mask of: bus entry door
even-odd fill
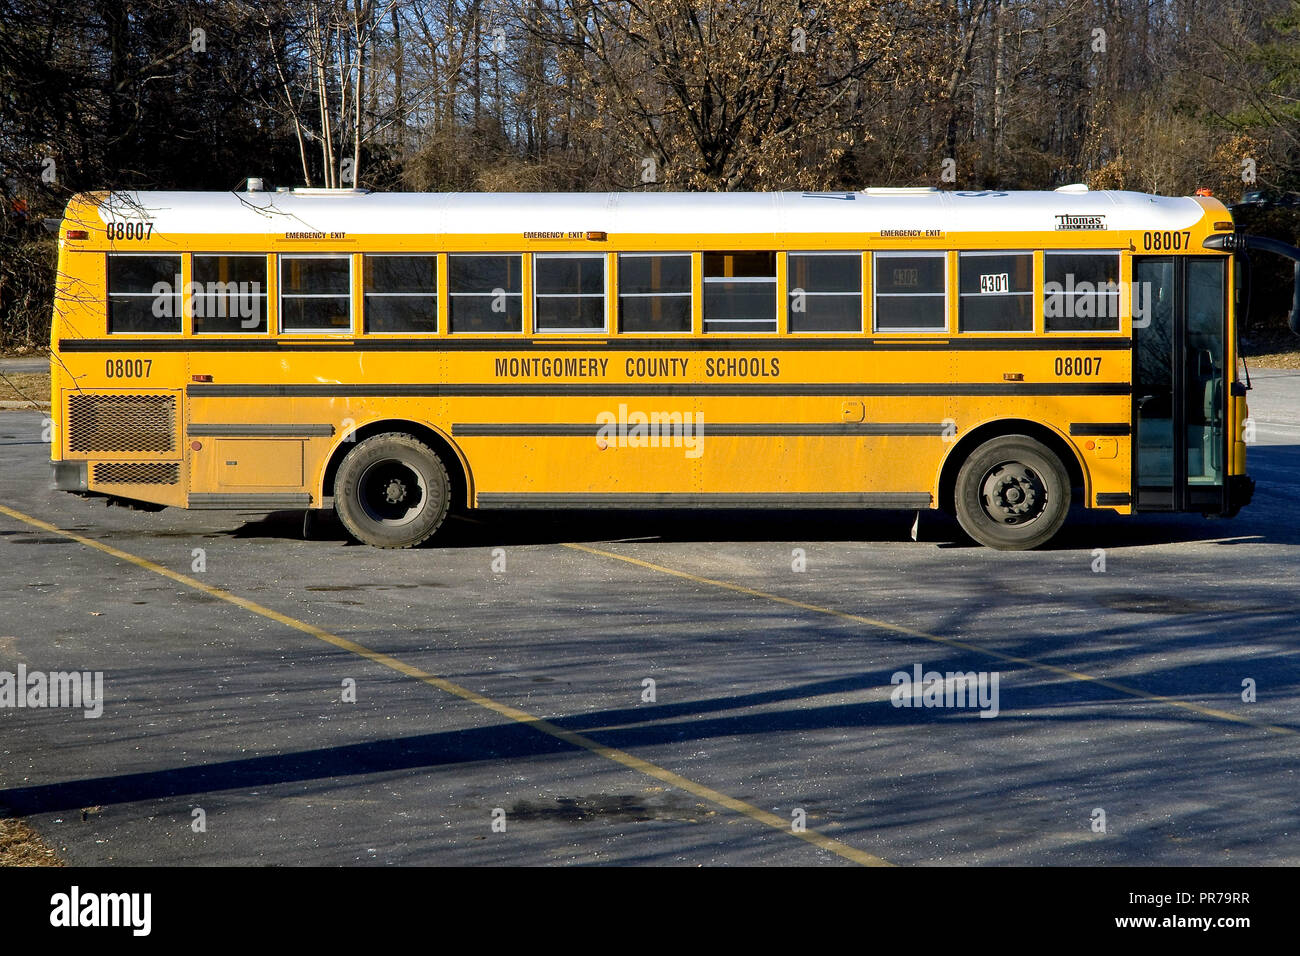
[[[1135,428],[1133,480],[1137,511],[1191,511],[1219,513],[1226,509],[1224,486],[1227,455],[1225,357],[1226,325],[1226,257],[1150,256],[1133,259],[1133,419]]]

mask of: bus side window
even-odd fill
[[[364,315],[365,331],[369,333],[436,333],[438,326],[437,303],[437,256],[365,255],[363,259]]]
[[[708,333],[777,332],[776,303],[776,254],[772,252],[706,252],[703,256],[704,314],[704,331]]]
[[[1033,254],[1027,253],[978,252],[960,252],[959,257],[959,332],[1032,332],[1034,327],[1034,307]]]
[[[791,333],[809,332],[859,332],[863,331],[862,308],[862,257],[860,253],[789,253],[788,258],[789,329]]]
[[[605,331],[606,257],[602,254],[536,254],[533,258],[533,286],[535,297],[535,329],[539,332],[580,332]]]
[[[352,330],[351,297],[351,255],[281,255],[280,260],[280,328],[282,332],[346,332]]]
[[[460,255],[448,256],[449,331],[453,333],[493,333],[522,331],[522,255]]]
[[[874,328],[876,332],[947,331],[947,296],[946,253],[940,252],[900,253],[882,252],[873,254],[874,270]]]
[[[194,255],[193,260],[193,283],[198,287],[193,290],[192,313],[195,333],[234,332],[263,333],[267,331],[267,260],[265,255]]]
[[[1119,304],[1119,254],[1115,252],[1104,253],[1064,252],[1046,251],[1044,262],[1044,310],[1045,328],[1047,332],[1118,331],[1120,327]]]
[[[182,332],[181,259],[179,255],[142,255],[109,253],[107,257],[107,327],[108,333],[178,333]]]
[[[618,311],[620,331],[636,333],[669,332],[690,333],[692,323],[692,263],[690,254],[658,254],[627,253],[618,255]]]

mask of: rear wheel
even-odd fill
[[[349,452],[340,465],[335,482],[335,510],[347,530],[360,541],[381,548],[409,548],[424,542],[436,531],[446,517],[450,499],[450,482],[444,465],[435,452],[421,441],[407,434],[385,433],[365,439]]]
[[[993,439],[976,448],[959,470],[955,490],[955,512],[961,527],[980,544],[1000,550],[1022,550],[1042,546],[1056,534],[1068,514],[1071,495],[1069,475],[1057,455],[1036,440],[1021,434]]]

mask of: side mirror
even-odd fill
[[[1231,233],[1211,236],[1204,240],[1203,247],[1218,250],[1235,251],[1242,245],[1249,249],[1258,249],[1280,255],[1292,260],[1295,264],[1293,275],[1293,300],[1288,322],[1291,330],[1295,335],[1300,335],[1300,248],[1288,244],[1272,238],[1245,234]]]

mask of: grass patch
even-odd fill
[[[50,376],[48,372],[7,372],[0,370],[0,397],[0,401],[24,401],[28,399],[41,403],[48,403],[50,399]]]
[[[1266,352],[1261,354],[1247,356],[1247,362],[1251,368],[1268,369],[1300,369],[1300,349],[1291,349]]]
[[[1268,328],[1243,335],[1243,351],[1250,367],[1265,369],[1300,369],[1300,338],[1287,330]]]
[[[53,849],[47,846],[33,830],[20,820],[0,818],[0,867],[15,867],[38,866],[60,867],[64,865]]]

